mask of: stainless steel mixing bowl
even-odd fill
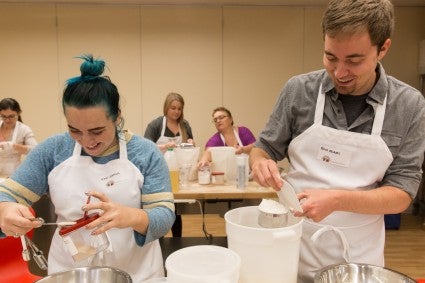
[[[345,263],[347,264],[340,264],[328,266],[320,270],[315,274],[314,283],[416,283],[415,280],[399,272],[387,268],[365,264]]]
[[[75,283],[132,283],[131,277],[125,272],[121,270],[115,268],[107,267],[80,267],[82,268],[77,268],[67,271],[52,274],[35,282],[38,283]]]

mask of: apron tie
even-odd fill
[[[336,232],[340,239],[343,245],[343,257],[347,264],[351,261],[350,251],[348,242],[343,232],[339,229],[333,226],[327,225],[321,228],[314,233],[311,237],[311,239],[315,245],[317,247],[316,243],[317,241],[322,235],[323,234],[327,232],[332,231]]]

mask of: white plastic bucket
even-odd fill
[[[259,213],[258,206],[249,206],[234,209],[229,211],[225,214],[226,230],[229,248],[239,254],[241,258],[240,283],[256,283],[260,282],[275,283],[296,283],[297,279],[302,225],[303,220],[289,215],[288,226],[279,228],[263,228],[258,223],[258,217]]]
[[[183,166],[185,164],[190,164],[192,165],[190,169],[188,181],[193,181],[197,179],[197,174],[198,170],[197,165],[199,157],[200,149],[199,147],[195,147],[183,148],[178,147],[174,149],[175,151],[179,167]]]
[[[231,250],[223,247],[212,245],[200,245],[183,248],[176,251],[167,257],[165,264],[167,272],[167,280],[177,283],[238,283],[240,266],[241,259],[238,254]]]
[[[211,158],[213,163],[213,167],[212,171],[225,172],[225,181],[229,184],[236,184],[236,168],[237,170],[236,159],[235,148],[227,146],[219,146],[217,147],[209,147],[211,154]]]

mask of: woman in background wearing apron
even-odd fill
[[[235,148],[235,154],[249,154],[256,140],[254,135],[247,127],[243,126],[235,126],[231,112],[227,108],[223,107],[218,107],[213,110],[212,115],[212,120],[217,130],[217,131],[214,135],[210,137],[205,146],[205,150],[198,164],[199,168],[203,167],[209,164],[212,160],[211,156],[211,152],[207,150],[209,147],[224,146],[230,146]]]
[[[194,145],[192,130],[188,121],[184,119],[184,107],[185,103],[183,98],[179,93],[170,92],[167,96],[164,102],[163,109],[163,116],[158,117],[149,123],[144,133],[144,137],[151,140],[156,143],[162,152],[164,152],[169,148],[173,148],[183,143],[189,143]]]
[[[167,96],[164,102],[163,109],[163,116],[158,117],[149,123],[144,133],[144,137],[151,140],[156,143],[160,150],[164,153],[169,148],[174,148],[183,143],[188,143],[194,145],[192,130],[188,121],[184,117],[184,107],[185,103],[184,98],[179,94],[171,91]],[[172,233],[173,237],[182,237],[182,224],[181,211],[179,211],[179,206],[176,206],[176,217],[174,225],[172,227]]]
[[[264,186],[270,186],[279,191],[284,181],[293,186],[301,203],[302,212],[294,212],[295,216],[304,217],[300,251],[298,283],[312,282],[316,271],[329,265],[350,262],[384,266],[384,245],[385,237],[384,214],[400,213],[407,208],[416,194],[421,180],[421,166],[423,162],[425,146],[425,100],[418,90],[386,74],[380,62],[388,52],[391,44],[390,36],[394,25],[394,11],[390,0],[330,0],[323,19],[324,54],[323,61],[325,69],[293,77],[286,84],[268,121],[251,153],[250,160],[254,180]],[[286,157],[290,162],[289,172],[281,179],[276,162]]]
[[[10,176],[20,164],[22,159],[22,155],[28,154],[37,144],[34,134],[31,128],[23,123],[21,116],[22,111],[18,102],[12,98],[5,98],[0,101],[0,176]]]
[[[81,66],[81,76],[69,79],[64,92],[62,104],[69,131],[49,138],[33,150],[11,178],[5,180],[0,186],[0,221],[2,234],[17,236],[22,235],[33,228],[37,228],[41,222],[28,220],[32,217],[27,207],[33,204],[44,194],[49,193],[57,215],[57,221],[74,221],[81,218],[85,212],[96,211],[100,212],[100,217],[87,225],[84,229],[89,229],[94,236],[105,232],[110,242],[108,248],[84,260],[74,261],[66,243],[56,230],[49,249],[48,268],[49,274],[83,266],[108,266],[120,269],[128,273],[135,282],[143,282],[150,278],[164,276],[164,271],[162,254],[158,239],[166,234],[174,221],[174,206],[167,166],[158,148],[151,142],[122,129],[124,121],[120,108],[118,90],[108,77],[102,76],[105,66],[104,60],[94,59],[90,54],[79,57],[85,61]],[[89,195],[92,202],[85,203]]]

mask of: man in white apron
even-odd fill
[[[295,212],[296,216],[304,217],[300,256],[298,282],[313,282],[315,271],[332,264],[351,262],[384,265],[384,252],[385,232],[383,213],[399,213],[407,208],[416,194],[421,178],[421,168],[425,147],[425,101],[419,91],[387,75],[379,62],[386,54],[391,44],[390,37],[393,25],[393,7],[389,0],[366,1],[368,0],[331,0],[323,18],[325,46],[324,65],[326,69],[294,77],[284,87],[276,105],[250,156],[254,180],[264,186],[271,186],[278,191],[284,182],[289,182],[298,194],[303,212]],[[275,161],[287,157],[290,163],[289,171],[282,180]]]

